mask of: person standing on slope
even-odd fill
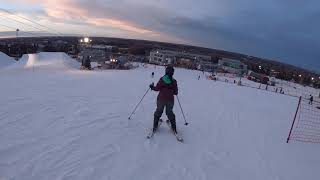
[[[310,95],[309,102],[310,105],[314,104],[313,103],[313,97],[314,96]]]
[[[171,124],[172,130],[177,134],[175,115],[173,112],[174,102],[174,95],[177,95],[178,93],[177,81],[173,78],[174,72],[174,68],[171,66],[167,66],[165,70],[165,76],[161,77],[156,86],[154,86],[153,82],[149,87],[154,91],[159,91],[159,93],[157,99],[157,107],[154,116],[153,132],[155,132],[157,129],[160,118],[162,115],[164,108],[166,108],[166,114]]]

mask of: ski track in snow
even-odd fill
[[[320,158],[318,154],[320,146],[307,144],[286,144],[285,140],[293,117],[297,100],[294,98],[220,82],[196,79],[199,72],[180,69],[176,69],[175,77],[178,81],[180,99],[190,125],[184,126],[182,117],[177,101],[174,108],[177,118],[178,131],[184,139],[184,143],[179,143],[166,125],[162,124],[153,138],[149,140],[146,136],[152,126],[157,92],[152,92],[147,95],[132,119],[128,120],[129,114],[153,80],[155,84],[165,70],[161,67],[140,68],[128,71],[106,71],[88,72],[54,66],[39,66],[35,69],[20,69],[16,67],[0,71],[0,84],[7,84],[1,87],[0,106],[0,180],[67,180],[94,179],[123,180],[128,179],[139,180],[143,179],[154,180],[173,179],[196,180],[223,179],[246,179],[285,180],[316,179],[320,174],[319,169]],[[155,70],[156,77],[151,80],[150,73]],[[35,60],[40,62],[44,55]]]

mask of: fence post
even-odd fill
[[[301,98],[302,98],[300,95],[298,105],[296,111],[293,122],[292,121],[292,125],[287,139],[287,144],[289,142],[291,135],[294,125],[297,115],[301,102]]]

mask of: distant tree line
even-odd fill
[[[79,52],[79,48],[77,44],[71,44],[55,45],[51,42],[49,42],[41,49],[40,49],[38,44],[36,43],[20,43],[8,44],[0,45],[0,51],[12,57],[20,57],[24,54],[31,54],[35,53],[39,51],[48,52],[66,52],[64,53],[72,52],[72,54],[78,54]]]
[[[300,71],[289,68],[285,66],[273,66],[268,64],[246,63],[248,65],[248,69],[254,72],[267,75],[268,76],[272,76],[278,79],[289,81],[293,81],[300,84],[308,86],[310,85],[316,87],[316,88],[320,88],[320,80],[319,75],[305,72],[306,71]],[[276,72],[274,74],[272,70]]]
[[[0,45],[0,51],[10,56],[16,57],[20,57],[24,54],[35,53],[37,52],[38,46],[35,44],[20,43],[18,44],[13,44],[15,45],[10,44]]]

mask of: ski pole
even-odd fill
[[[130,120],[132,116],[135,112],[138,107],[148,92],[149,92],[150,88],[148,88],[148,89],[143,96],[139,102],[135,107],[133,111],[128,118]]]
[[[178,102],[183,116],[185,123],[186,127],[188,124],[188,122],[187,122],[182,108],[178,95],[177,96]]]

